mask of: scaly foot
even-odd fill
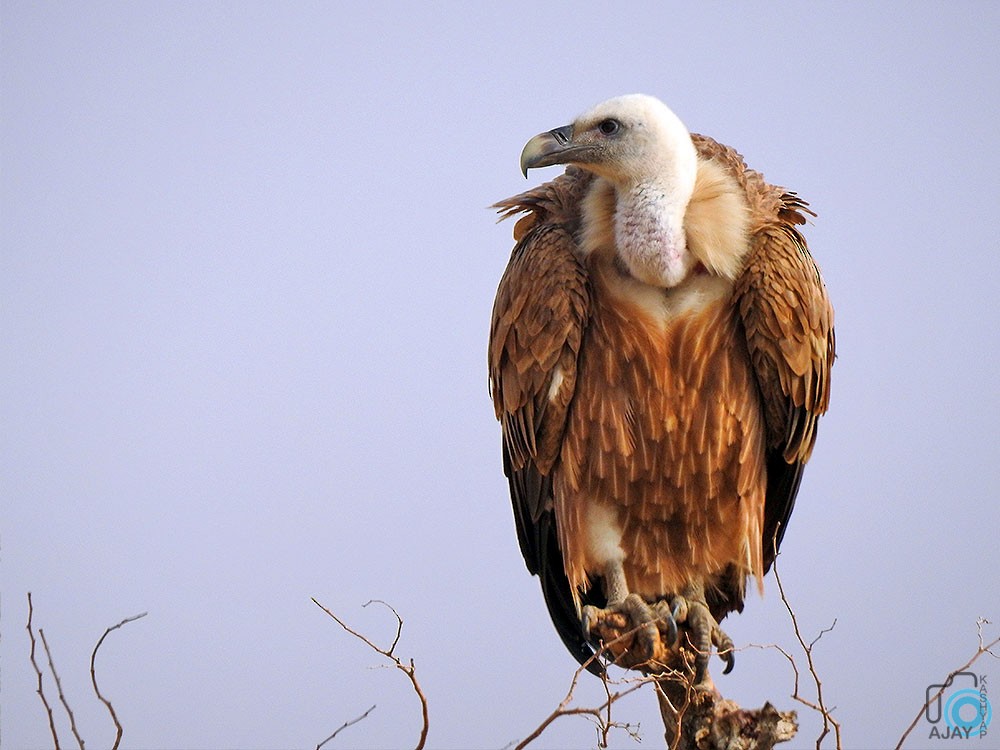
[[[670,614],[677,623],[685,623],[688,627],[688,638],[696,653],[695,660],[695,670],[696,684],[711,684],[707,669],[713,645],[719,656],[726,664],[723,674],[731,673],[735,663],[734,648],[733,641],[721,628],[711,613],[705,601],[703,589],[699,586],[687,589],[684,596],[672,597],[670,604]]]
[[[618,665],[627,668],[634,668],[646,662],[662,658],[665,644],[661,638],[659,623],[660,615],[637,594],[628,594],[621,602],[609,604],[605,609],[589,605],[582,608],[582,624],[584,636],[595,642],[603,641],[607,645],[608,653]],[[676,641],[676,625],[672,630]]]

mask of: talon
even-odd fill
[[[656,614],[658,620],[664,624],[660,629],[661,634],[665,636],[666,644],[672,649],[676,648],[679,642],[679,636],[677,612],[677,608],[671,609],[666,602],[661,600],[655,603],[652,607]]]
[[[683,622],[687,621],[689,609],[688,601],[684,597],[676,596],[671,601],[671,613],[677,622]]]
[[[679,633],[676,616],[673,612],[670,612],[668,617],[665,620],[668,632],[668,640],[671,647],[674,648],[679,644]]]
[[[726,664],[723,674],[729,674],[733,669],[735,665],[735,648],[732,640],[717,624],[713,630],[712,639],[717,651],[719,658],[723,660]]]
[[[585,639],[590,639],[592,627],[596,620],[596,616],[594,613],[597,608],[592,605],[586,605],[582,608],[581,615],[581,624],[582,634]]]
[[[723,674],[729,674],[733,669],[735,665],[735,656],[731,651],[726,653],[720,653],[719,656],[726,662],[726,666],[723,671]]]

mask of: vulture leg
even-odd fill
[[[696,652],[695,668],[697,684],[710,684],[708,666],[713,645],[721,659],[727,663],[723,674],[730,673],[735,664],[734,645],[731,639],[721,628],[711,613],[705,601],[704,589],[701,584],[693,584],[685,589],[684,594],[673,598],[670,605],[670,610],[676,622],[688,624],[690,642]]]

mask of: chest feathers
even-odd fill
[[[732,306],[733,283],[749,250],[746,206],[732,178],[709,162],[701,162],[696,188],[684,218],[686,248],[693,260],[681,280],[667,288],[644,283],[617,251],[623,231],[615,228],[623,210],[612,187],[598,179],[585,199],[579,247],[592,281],[592,312],[581,350],[575,394],[554,481],[555,512],[565,567],[574,590],[584,589],[612,563],[622,562],[630,591],[652,599],[680,592],[695,572],[707,586],[724,573],[763,576],[761,541],[766,480],[761,408],[744,336]]]

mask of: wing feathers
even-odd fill
[[[804,203],[796,197],[785,193],[775,223],[754,234],[751,255],[735,289],[738,313],[741,317],[764,408],[767,449],[767,498],[763,536],[765,566],[769,568],[792,511],[804,467],[815,444],[818,419],[829,405],[829,377],[835,354],[833,312],[819,271],[812,259],[800,234],[789,222],[801,223]]]
[[[572,251],[572,237],[560,226],[544,225],[531,231],[515,248],[508,268],[500,284],[494,310],[489,351],[490,380],[496,414],[503,424],[504,439],[509,448],[513,466],[520,468],[530,461],[543,473],[547,473],[555,459],[575,381],[576,363],[589,302],[586,275]],[[560,381],[553,390],[553,379],[557,374]]]
[[[754,238],[754,248],[735,290],[738,306],[766,408],[769,448],[781,447],[787,462],[807,461],[815,441],[815,424],[829,404],[829,372],[834,358],[833,313],[821,277],[798,232],[787,225],[758,233]]]
[[[536,189],[498,204],[503,217],[528,212],[515,226],[516,245],[499,287],[493,313],[488,354],[491,391],[503,434],[504,468],[508,478],[520,547],[530,573],[539,575],[547,608],[559,634],[569,651],[583,664],[594,652],[582,635],[577,607],[578,598],[573,592],[564,569],[552,504],[552,467],[558,458],[568,411],[576,386],[578,356],[589,313],[590,293],[587,276],[573,251],[573,234],[579,195],[591,178],[573,169],[562,176]],[[582,595],[582,602],[605,605],[598,591]],[[598,675],[604,670],[596,660],[587,668]]]

